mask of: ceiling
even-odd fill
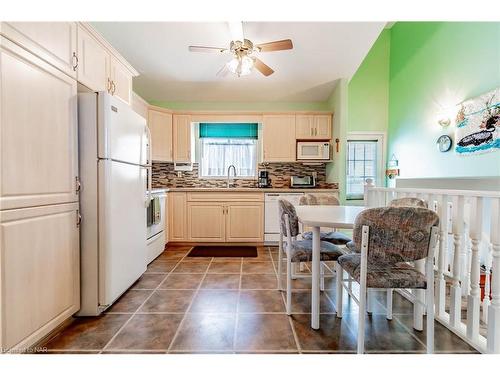
[[[385,22],[243,22],[244,36],[256,44],[289,38],[293,40],[294,48],[290,50],[256,54],[276,72],[267,78],[255,70],[251,75],[239,78],[231,74],[222,78],[215,75],[231,55],[212,53],[194,53],[188,51],[188,45],[203,45],[227,48],[231,37],[226,22],[95,22],[93,26],[141,73],[134,80],[134,90],[149,101],[187,102],[200,101],[271,101],[310,102],[327,100],[339,78],[351,78],[384,27]]]

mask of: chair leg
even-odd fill
[[[292,265],[290,257],[287,257],[287,272],[286,293],[286,313],[291,316],[291,294],[292,284]]]
[[[433,288],[427,288],[427,296],[426,300],[427,306],[426,322],[427,328],[426,326],[427,332],[426,331],[427,340],[426,344],[427,346],[427,353],[431,355],[434,351],[434,297]]]
[[[323,262],[321,262],[320,265],[320,271],[320,290],[323,291],[325,290],[325,277],[324,279],[325,271],[325,266]]]
[[[371,290],[367,290],[366,310],[366,311],[368,314],[372,314],[373,310],[373,293]]]
[[[360,279],[359,281],[360,285],[359,301],[358,324],[358,338],[357,353],[360,354],[364,353],[364,345],[365,323],[366,300],[367,298],[367,261],[368,247],[369,231],[369,227],[363,224],[362,231],[361,256]]]
[[[342,318],[343,302],[343,289],[342,282],[343,271],[338,261],[335,265],[336,273],[336,288],[337,304],[336,315],[338,318]]]
[[[434,351],[434,315],[435,311],[434,290],[434,281],[433,258],[433,254],[431,251],[431,256],[426,259],[426,268],[427,288],[425,293],[426,311],[426,332],[427,340],[426,344],[427,348],[427,353],[431,355]]]
[[[393,300],[393,289],[388,289],[386,293],[387,293],[386,306],[386,317],[388,320],[392,320]]]
[[[360,285],[359,305],[358,322],[358,333],[357,354],[364,354],[364,345],[365,323],[365,316],[367,297],[366,281]]]
[[[294,263],[292,266],[292,271],[291,276],[292,280],[296,280],[297,278],[297,274],[299,266],[299,263]]]

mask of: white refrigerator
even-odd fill
[[[81,310],[76,314],[82,316],[91,316],[98,315],[106,309],[146,271],[146,209],[149,199],[146,192],[151,170],[150,161],[150,139],[146,120],[132,110],[127,104],[105,92],[98,93],[83,93],[78,95],[79,159],[81,188],[80,192],[81,232]]]

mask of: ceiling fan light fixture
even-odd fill
[[[246,55],[241,56],[235,56],[232,60],[227,63],[227,67],[231,72],[235,74],[239,77],[249,75],[252,71],[254,63],[253,59]]]

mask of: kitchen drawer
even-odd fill
[[[201,201],[220,202],[260,202],[264,201],[264,193],[242,192],[237,192],[226,191],[222,192],[191,192],[187,193],[187,200],[191,202]]]

